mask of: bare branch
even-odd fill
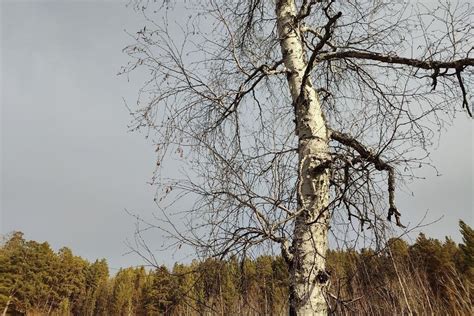
[[[376,169],[380,171],[387,171],[388,175],[388,183],[389,203],[388,220],[390,221],[393,214],[395,217],[397,226],[404,228],[405,226],[401,224],[400,219],[401,215],[397,209],[395,203],[395,179],[394,168],[389,164],[383,160],[371,150],[365,146],[356,139],[347,134],[332,130],[331,129],[330,137],[334,140],[344,145],[352,148],[358,152],[361,158],[369,162],[373,163]]]
[[[442,69],[462,69],[468,66],[474,66],[474,58],[467,58],[449,61],[422,60],[397,56],[386,55],[374,52],[356,51],[338,51],[336,52],[332,52],[321,54],[318,58],[319,61],[326,60],[342,59],[347,58],[351,59],[352,58],[370,60],[382,62],[390,64],[396,64],[405,65],[427,70]]]

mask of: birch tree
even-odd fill
[[[138,1],[133,4],[147,18],[147,24],[132,36],[134,42],[124,49],[131,61],[120,72],[128,75],[139,68],[147,77],[136,104],[129,107],[133,117],[132,128],[145,131],[155,144],[158,158],[153,183],[158,186],[156,203],[163,212],[156,226],[174,238],[174,245],[189,244],[204,256],[226,257],[232,254],[246,254],[253,248],[261,249],[268,244],[278,245],[290,272],[290,315],[324,315],[330,311],[330,275],[325,266],[329,235],[353,228],[357,234],[368,228],[374,238],[393,226],[403,229],[402,210],[397,209],[396,190],[402,183],[416,175],[416,169],[427,164],[426,158],[436,135],[458,112],[470,117],[469,89],[472,85],[472,6],[466,1],[445,1],[435,5],[404,1],[360,0],[245,0],[223,1],[212,0],[179,4]]]

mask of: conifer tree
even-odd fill
[[[463,239],[463,243],[459,245],[462,252],[463,260],[466,269],[474,273],[474,230],[468,225],[464,221],[460,220],[459,222],[460,230]]]

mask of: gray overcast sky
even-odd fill
[[[119,1],[12,1],[0,0],[1,4],[1,202],[1,233],[20,230],[30,239],[49,242],[56,249],[62,246],[71,247],[75,253],[89,259],[105,257],[113,268],[144,263],[135,256],[122,256],[128,250],[123,241],[133,235],[134,221],[124,212],[125,208],[146,216],[155,211],[153,201],[154,189],[145,183],[151,178],[154,162],[153,148],[141,135],[128,133],[127,126],[130,119],[121,97],[133,103],[141,82],[115,76],[121,66],[127,62],[127,57],[120,50],[131,41],[123,30],[136,31],[143,23],[141,17]],[[429,210],[427,221],[444,216],[440,221],[423,229],[427,234],[439,238],[449,234],[459,242],[457,223],[459,217],[473,225],[473,121],[459,114],[454,127],[442,135],[439,148],[432,155],[433,162],[444,176],[438,177],[431,171],[426,172],[427,180],[414,182],[410,187],[410,192],[400,193],[398,198],[404,221],[416,222]],[[164,255],[157,260],[168,264],[180,259]],[[158,233],[152,242],[162,243]]]

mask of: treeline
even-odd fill
[[[188,265],[175,264],[171,271],[164,266],[149,270],[142,267],[121,269],[115,276],[110,277],[106,260],[98,260],[91,263],[73,254],[67,247],[54,252],[48,244],[25,240],[18,231],[5,240],[0,249],[0,305],[4,315],[219,315],[286,315],[288,308],[288,274],[286,265],[281,257],[263,256],[253,259],[240,260],[233,258],[224,261],[210,259],[200,262],[195,261]],[[411,245],[400,239],[391,239],[386,248],[377,252],[371,249],[336,251],[328,252],[328,269],[331,275],[328,299],[333,312],[339,315],[399,315],[406,314],[471,315],[474,297],[474,231],[465,223],[459,222],[464,242],[458,245],[447,237],[443,242],[420,234],[415,243]]]

